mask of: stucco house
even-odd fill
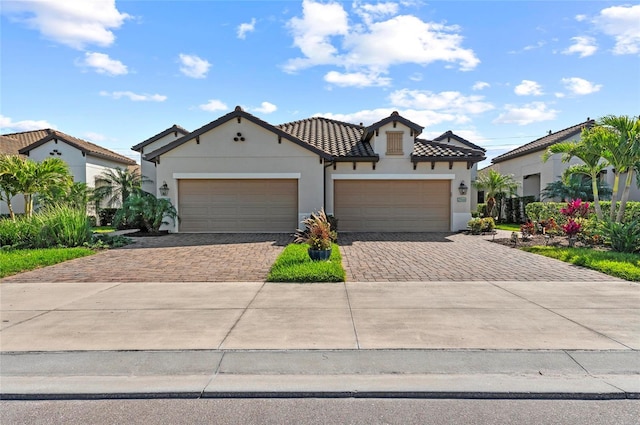
[[[279,125],[272,125],[237,107],[233,111],[183,136],[180,127],[174,126],[135,146],[142,155],[143,164],[154,164],[155,174],[144,170],[142,174],[155,175],[155,195],[169,197],[182,219],[169,230],[177,232],[292,232],[306,216],[321,208],[339,218],[339,231],[410,232],[437,231],[456,231],[465,228],[470,216],[470,199],[466,192],[478,162],[485,158],[484,149],[449,132],[434,140],[419,139],[423,127],[395,113],[367,127],[319,117],[315,117]]]
[[[35,161],[40,161],[50,157],[57,157],[63,159],[68,165],[75,182],[85,183],[91,187],[95,187],[95,178],[108,169],[136,167],[137,163],[131,159],[90,142],[74,137],[60,131],[51,129],[37,130],[17,133],[3,134],[0,139],[0,153],[14,155],[24,155]],[[22,195],[17,195],[12,201],[14,212],[19,213],[24,212],[24,200]],[[3,201],[0,205],[0,213],[8,215],[8,208]]]
[[[560,179],[564,171],[570,166],[582,163],[579,159],[574,158],[568,163],[562,162],[562,154],[554,154],[544,163],[541,158],[548,147],[556,143],[580,140],[582,129],[592,127],[596,121],[588,118],[585,122],[580,123],[556,132],[552,132],[540,138],[493,158],[491,168],[502,174],[511,174],[520,185],[517,195],[524,196],[533,196],[540,200],[541,191],[550,183]],[[599,176],[612,188],[614,176],[610,166]],[[630,200],[640,200],[640,189],[633,183],[630,193]],[[620,179],[623,183],[626,174]]]

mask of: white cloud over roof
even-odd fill
[[[580,57],[585,57],[593,55],[598,49],[595,38],[587,36],[578,36],[570,38],[574,43],[566,49],[561,52],[564,54],[579,54]]]
[[[98,73],[113,76],[124,75],[128,74],[128,67],[121,62],[121,61],[110,58],[108,54],[93,52],[85,52],[84,60],[79,63],[82,66],[90,67]]]
[[[119,11],[116,7],[115,0],[70,1],[50,0],[39,0],[37,1],[22,1],[2,2],[3,13],[7,13],[11,17],[40,32],[44,37],[80,50],[88,45],[109,46],[114,42],[115,36],[112,30],[120,28],[127,19],[132,17],[127,14]]]
[[[514,88],[514,94],[521,96],[539,96],[543,94],[542,88],[540,84],[534,81],[530,80],[522,80],[522,82]]]
[[[192,78],[199,79],[205,78],[211,65],[207,60],[201,58],[196,55],[192,55],[180,53],[179,56],[179,60],[181,65],[180,70],[184,75]]]
[[[129,91],[116,91],[112,92],[102,91],[100,93],[101,96],[110,97],[114,99],[128,98],[130,100],[136,102],[144,101],[161,102],[165,101],[167,98],[167,96],[158,94],[140,94]]]
[[[249,23],[243,23],[238,26],[237,31],[237,37],[240,39],[244,39],[246,38],[246,34],[254,31],[255,29],[256,19],[254,18],[253,17]]]
[[[587,80],[577,77],[573,77],[569,78],[563,78],[562,82],[567,90],[576,95],[585,95],[597,92],[602,88],[602,84],[595,84]]]
[[[596,26],[599,30],[615,39],[615,45],[612,53],[621,55],[628,54],[636,54],[640,53],[640,5],[624,6],[614,6],[601,10],[599,15],[593,21]]]
[[[548,109],[548,105],[543,102],[534,102],[520,106],[508,104],[504,107],[505,111],[498,116],[492,123],[505,124],[512,124],[525,125],[537,122],[553,120],[557,117],[558,110]]]
[[[15,121],[11,118],[0,114],[0,130],[4,133],[9,133],[29,131],[42,129],[49,128],[54,129],[57,127],[55,125],[51,124],[45,120],[25,120]]]

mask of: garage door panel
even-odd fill
[[[375,180],[339,180],[334,182],[334,205],[335,214],[339,221],[341,230],[348,231],[368,231],[383,232],[450,231],[450,181],[414,180],[393,180],[389,181]]]
[[[290,232],[295,230],[298,221],[297,180],[292,179],[264,180],[249,179],[237,180],[225,179],[223,180],[179,180],[179,189],[180,231],[207,232]]]

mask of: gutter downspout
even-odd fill
[[[333,161],[330,162],[326,163],[323,168],[323,209],[326,213],[327,190],[326,189],[326,169],[331,166],[333,165]],[[331,213],[334,214],[334,212]]]

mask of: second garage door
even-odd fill
[[[294,232],[298,223],[297,179],[265,179],[215,180],[179,180],[179,209],[180,221],[179,228],[181,232]]]
[[[339,221],[339,231],[374,232],[450,232],[450,180],[335,180],[334,185],[334,212]]]

